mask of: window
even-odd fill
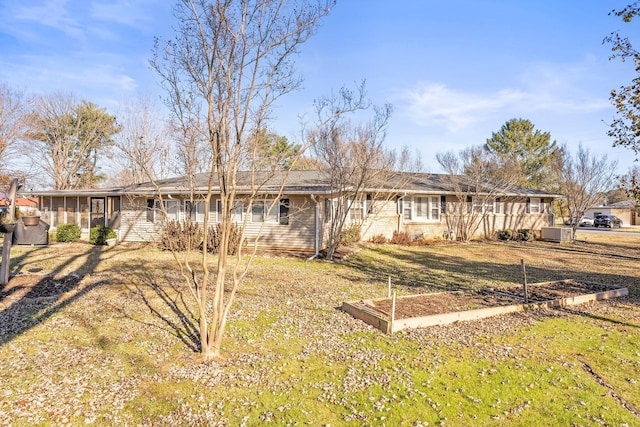
[[[274,204],[274,200],[258,200],[253,202],[251,212],[251,221],[255,223],[267,222],[268,223],[279,223],[279,207],[278,203]]]
[[[157,207],[157,201],[154,199],[147,199],[147,203],[146,218],[147,222],[154,222],[155,218],[155,210]]]
[[[244,202],[235,200],[233,208],[231,214],[231,218],[232,222],[239,223],[243,222]],[[217,219],[219,223],[222,219],[222,204],[221,200],[216,200],[217,214]]]
[[[473,197],[472,200],[472,212],[474,213],[487,214],[495,212],[495,200],[481,197]]]
[[[350,221],[355,222],[361,222],[364,216],[363,211],[364,213],[364,202],[361,200],[355,200],[351,202],[349,211],[349,215]]]
[[[205,204],[203,200],[200,200],[192,202],[188,200],[185,203],[185,214],[191,221],[196,222],[204,222]]]
[[[427,220],[436,221],[440,219],[441,209],[441,201],[440,196],[417,196],[415,197],[405,197],[402,201],[402,213],[405,220],[410,221],[423,221]]]
[[[431,211],[430,215],[430,219],[435,220],[439,220],[440,218],[440,211],[441,213],[440,204],[440,198],[436,196],[432,196],[431,198],[430,196],[430,207]]]
[[[412,209],[413,199],[410,197],[406,197],[403,199],[401,199],[402,212],[404,219],[405,220],[409,221],[413,219],[412,213]]]
[[[279,224],[282,225],[288,225],[289,223],[289,213],[290,203],[289,199],[280,199],[280,212]]]
[[[538,214],[542,212],[541,205],[541,199],[539,198],[530,198],[529,201],[529,213],[534,214]]]
[[[175,200],[164,200],[163,203],[164,208],[166,212],[167,217],[165,218],[168,220],[179,220],[180,206],[179,201]]]

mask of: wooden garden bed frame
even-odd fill
[[[374,308],[376,301],[388,300],[390,298],[383,298],[346,302],[342,303],[342,310],[387,334],[391,334],[409,328],[416,328],[450,324],[454,322],[476,320],[498,315],[529,310],[576,305],[594,301],[611,299],[628,295],[628,288],[624,287],[620,288],[614,286],[598,284],[580,281],[586,285],[595,285],[610,288],[602,291],[555,299],[525,303],[523,297],[512,295],[511,298],[523,300],[521,303],[442,313],[410,318],[392,319],[390,315]],[[398,299],[414,298],[428,296],[436,298],[440,294],[446,293],[444,292],[424,294],[396,297]],[[541,287],[552,284],[562,283],[564,281],[554,281],[534,284],[529,285],[532,289],[537,286]],[[452,295],[456,292],[447,292]]]

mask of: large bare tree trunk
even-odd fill
[[[240,185],[244,188],[242,200],[246,208],[245,222],[259,188],[269,176],[256,176],[253,136],[266,127],[269,113],[276,99],[299,87],[300,81],[294,74],[293,57],[298,47],[312,35],[320,19],[329,12],[332,1],[228,0],[179,0],[175,10],[178,26],[173,40],[157,45],[152,67],[159,73],[168,95],[167,102],[182,140],[184,158],[194,158],[195,143],[202,138],[207,142],[208,153],[201,168],[209,174],[209,185],[204,200],[210,201],[215,190],[220,201],[221,240],[216,270],[209,272],[207,250],[202,251],[202,275],[198,275],[187,262],[181,262],[181,271],[194,296],[198,306],[202,359],[206,361],[219,356],[228,317],[237,290],[249,266],[251,257],[244,260],[242,250],[232,259],[227,255],[235,205]],[[248,165],[254,176],[248,182],[240,182],[239,169],[241,165]],[[193,134],[191,126],[195,122],[199,133]],[[190,198],[202,197],[194,189]],[[231,289],[225,293],[226,282],[231,282]],[[204,216],[208,221],[208,208]]]

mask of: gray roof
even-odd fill
[[[261,194],[279,194],[281,187],[284,194],[330,194],[336,192],[330,184],[329,177],[325,172],[316,170],[258,172],[252,177],[249,172],[243,171],[238,173],[238,193],[247,194],[255,192]],[[96,196],[141,195],[170,194],[175,195],[190,194],[192,187],[195,193],[205,193],[208,187],[209,173],[199,173],[190,177],[184,176],[121,187],[77,190],[64,190],[32,191],[33,195],[50,196]],[[390,191],[409,194],[455,194],[450,175],[443,174],[417,173],[403,172],[384,182],[366,189],[367,192],[382,191]],[[562,197],[563,196],[542,191],[516,187],[500,192],[500,195],[507,196]],[[463,191],[473,193],[476,186],[467,181],[464,176],[456,176],[456,180],[463,185]],[[489,182],[481,184],[478,193],[495,193]],[[214,177],[213,193],[221,191],[217,181],[217,176]]]

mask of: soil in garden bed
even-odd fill
[[[450,292],[400,297],[396,299],[395,318],[400,319],[419,317],[452,312],[462,311],[524,303],[524,291],[522,286],[515,287],[488,289],[474,294],[458,292]],[[529,302],[539,302],[574,297],[580,295],[597,293],[613,289],[615,287],[592,283],[580,282],[573,280],[560,281],[528,285],[528,292]],[[384,314],[389,315],[391,311],[391,299],[365,300],[366,305]]]

